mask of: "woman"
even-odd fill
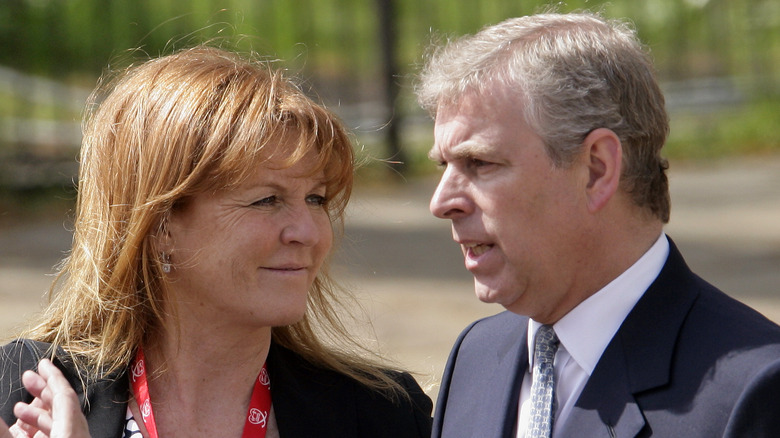
[[[10,424],[15,411],[23,417],[12,433],[49,432],[52,419],[66,417],[51,408],[58,393],[74,404],[58,368],[80,397],[92,437],[130,437],[137,428],[143,437],[318,436],[412,437],[429,435],[431,402],[408,374],[388,371],[357,354],[334,308],[341,296],[327,275],[327,258],[351,191],[354,159],[349,138],[335,117],[265,63],[248,61],[220,49],[197,47],[154,60],[130,69],[104,92],[96,91],[91,102],[100,102],[85,124],[73,247],[55,284],[56,293],[41,322],[22,339],[3,347],[0,396],[2,418]],[[38,374],[27,372],[42,358],[51,358],[57,367],[42,362]]]

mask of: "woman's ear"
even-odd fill
[[[586,188],[587,204],[589,212],[594,213],[602,209],[612,198],[617,191],[622,173],[622,145],[620,139],[611,129],[599,128],[590,132],[586,137],[583,143],[583,150],[586,156],[589,175],[589,180]]]
[[[171,255],[173,251],[173,239],[169,229],[169,222],[167,216],[162,219],[157,231],[151,236],[151,240],[154,253],[158,255],[162,271],[166,274],[170,273],[172,269]]]
[[[169,217],[167,214],[160,222],[156,232],[151,236],[153,247],[156,253],[161,254],[170,254],[173,249],[173,239],[169,229]]]

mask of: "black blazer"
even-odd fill
[[[729,297],[691,272],[674,244],[670,240],[670,254],[660,274],[627,317],[601,357],[558,437],[780,437],[780,328],[757,312]],[[527,366],[527,318],[507,311],[471,324],[458,338],[444,372],[434,420],[433,437],[513,437],[515,432],[520,388]]]
[[[389,373],[410,393],[410,398],[392,401],[345,376],[310,364],[288,349],[272,344],[267,363],[272,383],[272,397],[277,424],[281,438],[339,437],[426,437],[430,437],[432,403],[412,377],[405,373]],[[125,373],[110,379],[89,383],[85,395],[78,377],[64,354],[59,354],[55,362],[64,373],[82,401],[92,437],[118,438],[122,437],[129,394],[129,384]],[[9,425],[16,421],[12,410],[17,401],[31,401],[32,397],[22,388],[20,380],[23,371],[35,368],[38,361],[46,352],[49,345],[28,340],[19,340],[0,348],[0,415]]]

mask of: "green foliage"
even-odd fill
[[[207,41],[244,51],[254,51],[283,60],[286,67],[303,77],[330,106],[381,100],[384,90],[378,30],[377,1],[369,0],[3,0],[0,9],[0,65],[35,76],[44,76],[90,88],[107,67],[118,68],[144,57],[159,55]],[[432,35],[456,36],[472,32],[510,17],[538,12],[552,7],[563,12],[586,8],[603,12],[607,17],[627,17],[651,50],[662,81],[676,81],[707,77],[737,77],[754,82],[767,82],[769,87],[780,88],[780,3],[775,0],[571,0],[563,2],[502,0],[394,0],[396,35],[396,63],[400,70],[395,80],[402,86],[395,114],[407,117],[418,113],[412,94],[412,80]],[[777,150],[778,99],[766,98],[740,107],[700,113],[675,113],[668,150],[670,155],[692,157],[718,154]],[[57,119],[71,121],[79,117],[73,110],[63,109],[61,103],[31,103],[24,100],[24,91],[9,92],[6,87],[0,96],[0,117]],[[429,169],[424,155],[431,143],[403,133],[411,169]],[[381,152],[381,143],[373,147]],[[5,146],[0,137],[0,150]]]
[[[179,47],[219,38],[229,39],[241,50],[254,49],[285,60],[313,72],[323,68],[326,74],[369,75],[377,73],[377,2],[366,0],[69,0],[4,0],[0,12],[0,63],[33,73],[60,76],[74,71],[87,72],[95,76],[117,55],[138,47],[153,57]],[[653,49],[662,76],[694,76],[698,74],[745,74],[758,67],[776,71],[780,49],[780,4],[772,0],[727,1],[723,0],[570,0],[565,2],[500,0],[477,2],[469,0],[394,0],[398,45],[398,62],[404,73],[412,72],[433,33],[448,36],[475,32],[485,25],[497,23],[507,18],[553,8],[564,12],[581,9],[600,10],[604,15],[631,19],[642,37]]]
[[[59,105],[57,101],[53,100],[46,103],[34,103],[32,104],[19,95],[0,91],[0,118],[12,118],[20,115],[20,108],[25,107],[26,109],[23,114],[27,118],[41,120],[52,120],[79,121],[81,117],[81,111],[76,111],[72,108]]]
[[[667,157],[679,159],[691,159],[712,158],[745,154],[780,153],[780,136],[776,130],[780,123],[780,99],[763,99],[735,107],[724,108],[706,113],[683,112],[672,115],[670,137],[665,149]]]

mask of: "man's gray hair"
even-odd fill
[[[593,13],[556,14],[549,13],[510,19],[447,43],[430,51],[416,87],[419,104],[435,117],[438,107],[456,104],[468,91],[483,95],[500,92],[523,100],[525,120],[545,142],[548,154],[556,165],[567,167],[575,158],[586,135],[596,128],[607,128],[615,132],[623,144],[624,164],[621,187],[630,194],[637,205],[646,207],[664,222],[668,221],[670,205],[665,169],[669,166],[659,154],[668,134],[669,126],[663,97],[650,59],[632,27],[623,21],[605,19]]]

